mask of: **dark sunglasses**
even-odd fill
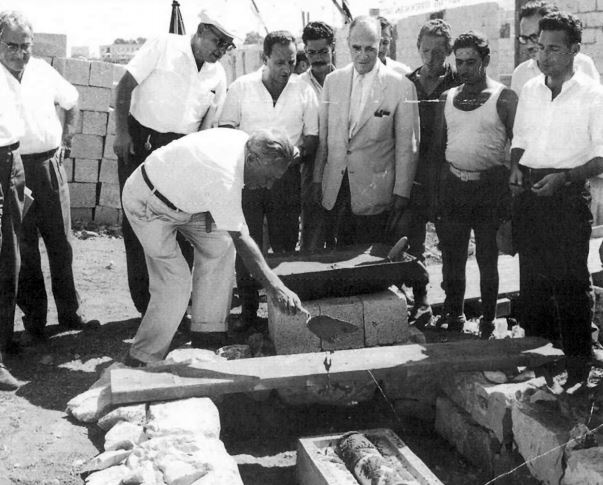
[[[516,37],[519,43],[524,45],[528,43],[528,41],[529,41],[533,43],[537,43],[539,38],[539,34],[535,33],[534,33],[530,35],[519,35]]]

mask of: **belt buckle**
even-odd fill
[[[469,176],[467,172],[461,170],[460,173],[460,177],[463,182],[465,182],[469,181]]]

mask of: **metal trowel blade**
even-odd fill
[[[328,342],[333,343],[338,338],[347,334],[358,331],[358,327],[346,321],[341,320],[325,315],[310,317],[306,324],[309,330],[319,338]]]

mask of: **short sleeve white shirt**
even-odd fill
[[[302,79],[298,75],[292,74],[275,105],[270,94],[262,82],[262,69],[255,72],[242,76],[233,82],[229,88],[220,118],[219,125],[229,125],[244,131],[249,134],[261,129],[279,128],[286,132],[291,143],[299,146],[304,136],[318,135],[318,100],[312,88]]]
[[[521,92],[514,124],[514,136],[511,147],[523,149],[524,153],[520,160],[519,164],[532,168],[570,169],[584,164],[594,158],[603,156],[603,87],[581,72],[575,72],[572,78],[563,84],[561,91],[554,100],[551,91],[545,84],[545,78],[543,74],[527,82]]]
[[[404,76],[412,72],[411,68],[405,64],[394,60],[386,56],[386,61],[385,63],[386,67]]]
[[[20,140],[24,132],[23,108],[21,86],[15,77],[0,63],[0,147],[8,146]]]
[[[245,145],[249,136],[242,131],[225,128],[214,128],[190,134],[152,152],[144,164],[146,172],[156,189],[178,208],[188,213],[210,212],[218,229],[229,231],[241,231],[245,223],[242,207],[242,190],[244,182],[244,167]]]
[[[523,87],[528,81],[541,74],[539,67],[534,59],[528,59],[516,67],[512,75],[511,84],[511,89],[519,95]],[[576,71],[580,71],[587,75],[598,83],[600,79],[599,73],[594,63],[590,57],[579,52],[574,59],[574,66]]]
[[[32,57],[25,67],[21,81],[25,122],[25,133],[21,140],[21,150],[22,154],[42,153],[59,147],[62,139],[62,126],[55,107],[57,105],[66,110],[70,110],[76,106],[78,99],[78,91],[44,60]]]
[[[196,132],[207,113],[219,111],[224,100],[226,89],[226,74],[220,62],[211,63],[204,62],[200,71],[197,67],[190,43],[190,37],[173,34],[167,34],[160,37],[148,40],[129,63],[127,69],[139,85],[133,90],[130,112],[142,125],[162,133],[173,133],[186,134]]]
[[[311,69],[309,69],[299,75],[300,78],[310,85],[310,86],[314,91],[319,101],[322,91],[322,86],[313,74]]]

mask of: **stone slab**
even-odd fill
[[[113,135],[116,133],[116,129],[115,110],[112,108],[110,108],[109,112],[107,128],[106,130],[107,134],[109,134]]]
[[[89,81],[90,73],[90,61],[71,58],[58,57],[53,60],[53,67],[68,81],[73,84],[83,86],[87,86]],[[80,100],[80,109],[81,107],[81,98]]]
[[[97,183],[82,183],[74,182],[68,184],[69,186],[71,206],[73,208],[88,208],[93,209],[96,205],[96,199]],[[90,220],[92,220],[92,213],[90,213]]]
[[[113,149],[114,139],[115,141],[115,136],[111,134],[108,134],[105,139],[103,155],[102,158],[106,159],[117,160],[117,156],[114,151]]]
[[[122,208],[121,207],[121,202],[119,186],[118,184],[102,183],[101,186],[99,200],[99,205],[106,207],[118,209]]]
[[[563,465],[564,445],[569,440],[569,432],[571,425],[557,410],[550,406],[535,404],[519,403],[512,407],[512,426],[514,441],[519,452],[527,462],[527,466],[534,477],[547,485],[558,485],[563,475]]]
[[[99,181],[105,183],[118,184],[119,182],[118,175],[117,160],[107,159],[101,159]]]
[[[75,207],[71,206],[71,219],[72,223],[75,222],[89,222],[93,220],[93,215],[94,209],[90,208],[85,208]]]
[[[82,133],[86,134],[99,135],[104,136],[107,132],[107,127],[108,115],[106,112],[92,111],[81,111],[82,123]]]
[[[598,447],[573,451],[568,460],[564,476],[561,482],[562,485],[574,485],[597,484],[603,484],[603,447]]]
[[[97,224],[108,225],[117,225],[121,223],[123,215],[121,210],[116,208],[100,206],[96,206],[94,216],[94,220]]]
[[[90,72],[89,85],[91,86],[111,88],[113,87],[113,64],[104,62],[92,61],[90,67]]]
[[[67,57],[67,36],[63,34],[39,33],[34,33],[33,55],[37,57]]]
[[[79,85],[75,86],[79,93],[79,108],[82,110],[98,111],[103,112],[108,112],[111,104],[111,89],[107,88],[89,86]]]
[[[88,182],[95,183],[98,181],[99,165],[99,160],[81,159],[76,159],[74,165],[74,182]]]
[[[98,160],[102,158],[103,150],[103,137],[98,135],[80,134],[73,135],[71,151],[71,157],[77,159],[81,159]]]
[[[445,397],[439,397],[436,402],[436,413],[435,428],[438,433],[458,450],[468,461],[481,468],[488,476],[492,477],[494,473],[494,459],[500,452],[502,446],[492,432],[476,423],[471,416],[451,400]]]
[[[544,378],[538,378],[519,383],[511,383],[495,384],[487,380],[482,372],[474,372],[470,373],[457,373],[442,379],[441,386],[442,391],[456,404],[468,412],[477,423],[492,431],[501,443],[511,443],[513,439],[511,413],[512,406],[525,395],[533,392],[539,388],[544,388],[546,384]]]

